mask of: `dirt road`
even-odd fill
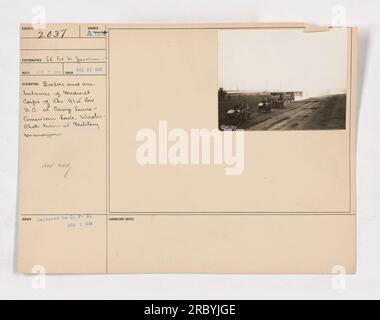
[[[312,130],[335,129],[345,129],[346,107],[346,95],[332,95],[316,98],[287,103],[283,109],[272,109],[272,113],[258,113],[257,109],[251,114],[251,118],[242,127],[242,129],[249,130]]]

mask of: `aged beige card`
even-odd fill
[[[309,273],[356,272],[355,156],[356,116],[356,28],[315,28],[301,24],[110,25],[94,24],[53,24],[38,26],[23,24],[20,31],[20,139],[19,208],[19,271],[26,273],[41,271],[52,273]]]

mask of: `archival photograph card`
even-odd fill
[[[328,274],[340,266],[348,273],[355,273],[356,264],[355,153],[356,121],[356,77],[357,33],[355,28],[315,28],[302,24],[196,24],[192,25],[74,24],[20,25],[20,107],[18,268],[20,272],[75,273],[283,273]]]

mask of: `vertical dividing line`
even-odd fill
[[[356,169],[352,170],[352,164],[355,169],[356,159],[356,144],[357,124],[356,126],[357,118],[357,106],[356,89],[357,81],[356,66],[357,60],[356,51],[357,53],[356,31],[351,27],[349,28],[350,54],[350,68],[349,72],[350,80],[350,95],[349,126],[349,195],[349,208],[350,214],[354,214],[354,240],[355,238],[354,247],[354,254],[355,264],[354,268],[357,269],[357,250],[358,246],[357,244],[358,238],[357,229],[356,190]],[[353,108],[355,112],[352,117]],[[355,76],[355,81],[353,81],[353,76]],[[354,143],[353,147],[350,145]],[[354,212],[351,211],[354,209]],[[352,203],[354,200],[354,204]]]
[[[352,153],[352,146],[351,148],[352,139],[351,134],[352,136],[352,115],[351,115],[353,107],[353,83],[352,79],[353,75],[353,45],[352,28],[347,29],[349,33],[350,49],[350,65],[349,63],[350,69],[349,73],[350,81],[350,104],[349,102],[350,108],[348,113],[346,109],[346,114],[348,114],[349,118],[348,122],[349,128],[349,210],[351,214],[352,206],[352,178],[351,176],[352,172],[351,168],[352,164],[351,158],[352,156],[351,151]]]
[[[108,266],[109,257],[108,246],[109,246],[108,239],[108,225],[109,199],[108,201],[109,193],[109,187],[108,183],[109,179],[109,145],[108,141],[109,137],[109,103],[110,99],[109,86],[109,35],[108,30],[106,25],[104,30],[108,32],[105,34],[106,38],[106,94],[106,149],[106,204],[106,216],[105,214],[106,222],[106,273],[110,272],[109,271]]]

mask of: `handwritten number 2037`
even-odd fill
[[[38,39],[43,38],[62,38],[64,37],[67,30],[68,29],[63,29],[61,30],[51,30],[47,32],[41,31],[38,32]]]

